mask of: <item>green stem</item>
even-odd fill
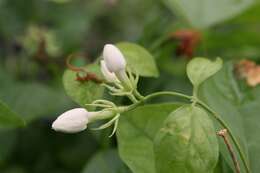
[[[89,112],[88,119],[88,123],[94,122],[99,120],[108,119],[114,117],[114,113],[115,114],[113,111],[103,110],[101,111],[93,112]]]
[[[217,113],[213,110],[206,104],[200,100],[197,100],[198,103],[210,112],[211,112],[211,113],[214,117],[221,125],[222,126],[227,129],[228,132],[231,138],[231,139],[235,145],[239,154],[240,157],[243,163],[245,168],[246,168],[246,172],[249,173],[251,172],[248,164],[246,160],[245,154],[242,151],[242,149],[240,145],[239,144],[239,143],[234,136],[231,130],[221,117],[217,115]]]
[[[156,92],[149,95],[145,96],[143,100],[145,100],[145,101],[153,98],[159,96],[163,95],[167,95],[176,96],[188,99],[192,99],[192,96],[188,96],[188,95],[176,92],[170,91],[162,91],[160,92]]]
[[[144,99],[144,96],[139,93],[137,89],[135,89],[133,93],[137,98],[141,100]]]
[[[120,70],[122,71],[115,72],[116,77],[117,77],[123,86],[126,90],[127,91],[131,91],[132,89],[132,87],[131,82],[129,78],[124,70]]]
[[[129,111],[134,109],[140,105],[153,98],[158,96],[167,95],[176,96],[184,98],[191,100],[194,97],[190,96],[176,92],[170,91],[163,91],[161,92],[156,92],[151,94],[144,97],[139,101],[129,106],[125,107],[124,108],[122,111],[122,112]]]
[[[137,103],[139,101],[133,96],[135,95],[127,95],[127,96],[133,103]]]

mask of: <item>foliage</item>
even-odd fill
[[[104,88],[99,85],[93,81],[79,81],[77,80],[77,76],[78,72],[75,72],[71,70],[66,70],[63,76],[63,81],[64,87],[69,96],[76,102],[80,105],[84,107],[86,103],[88,103],[100,98],[101,96],[102,98]],[[95,73],[99,79],[100,77],[101,79],[101,73],[97,64],[93,64],[86,67],[83,69],[86,69],[86,73],[87,72]],[[83,71],[83,75],[87,75],[84,73]]]
[[[205,111],[198,107],[189,106],[183,106],[178,109],[174,111],[168,116],[159,132],[157,133],[155,141],[155,149],[157,165],[157,171],[160,172],[201,172],[213,172],[215,167],[218,160],[218,143],[213,124]]]
[[[247,58],[259,63],[260,52],[258,47],[260,40],[258,35],[260,3],[253,0],[218,0],[191,1],[183,0],[140,1],[100,0],[93,1],[83,0],[29,0],[25,3],[18,0],[1,0],[0,5],[0,81],[0,173],[31,173],[35,172],[66,173],[74,172],[91,173],[111,172],[116,173],[170,173],[174,172],[193,173],[231,173],[235,172],[232,159],[223,140],[215,133],[224,127],[215,116],[226,124],[230,133],[228,138],[241,167],[241,173],[249,173],[244,165],[249,165],[252,173],[259,172],[258,156],[260,152],[259,118],[260,86],[249,87],[236,72],[236,64],[240,59]],[[108,138],[112,129],[107,129],[100,131],[88,131],[73,135],[54,133],[51,129],[51,124],[56,116],[77,104],[92,111],[97,110],[90,105],[94,100],[107,99],[118,105],[131,105],[131,99],[111,96],[105,86],[92,80],[80,81],[77,77],[84,77],[89,72],[95,74],[101,82],[105,80],[101,74],[98,61],[101,57],[101,50],[104,44],[113,42],[117,46],[126,58],[128,70],[133,74],[133,78],[140,76],[139,84],[135,86],[148,100],[131,110],[120,114],[118,124],[111,122],[118,128],[115,136]],[[192,51],[193,57],[178,54],[177,50],[186,42],[173,37],[175,32],[183,29],[198,32],[200,39]],[[149,95],[165,90],[176,91],[192,95],[188,98],[177,98],[164,94],[153,97],[151,102]],[[78,71],[67,69],[65,61],[68,56],[78,52],[85,56],[73,59],[73,65],[83,67],[84,71]],[[97,123],[87,127],[91,129],[103,124]],[[223,57],[214,61],[210,57]],[[211,111],[206,108],[201,103],[208,105]]]
[[[228,0],[228,1],[224,0],[220,1],[209,0],[205,1],[197,0],[191,2],[187,0],[180,1],[176,0],[163,0],[171,10],[172,9],[174,13],[175,11],[179,13],[182,17],[186,18],[189,22],[192,25],[199,28],[205,28],[225,20],[231,18],[238,13],[240,13],[252,5],[254,1],[253,0],[237,1]]]
[[[154,141],[156,133],[160,128],[162,123],[169,113],[179,106],[175,104],[159,104],[157,105],[149,105],[141,107],[133,111],[129,112],[120,119],[117,135],[118,140],[119,144],[119,152],[121,157],[130,168],[133,172],[140,173],[156,173],[156,165],[154,149],[155,145]]]
[[[243,151],[247,156],[249,158],[253,173],[260,169],[259,168],[257,158],[254,154],[259,153],[259,146],[255,142],[259,140],[259,136],[251,130],[257,130],[259,126],[252,122],[257,121],[257,114],[259,108],[255,105],[259,98],[259,87],[252,89],[248,88],[240,88],[239,83],[236,79],[233,74],[233,68],[232,63],[228,63],[219,73],[202,86],[200,93],[200,97],[204,100],[213,108],[220,113],[220,114],[230,126],[242,145]],[[228,155],[222,148],[223,155]]]
[[[17,115],[8,108],[7,105],[0,101],[0,119],[1,127],[15,127],[24,126],[25,124],[23,120]]]
[[[102,151],[93,156],[93,157],[89,163],[86,166],[83,171],[83,173],[98,173],[102,172],[115,173],[126,173],[127,171],[119,157],[117,151],[113,149],[106,151]]]
[[[118,48],[122,51],[128,63],[130,69],[135,73],[141,76],[150,77],[158,77],[159,73],[155,63],[154,60],[153,56],[147,51],[143,48],[142,47],[132,43],[131,43],[122,42],[117,44]]]

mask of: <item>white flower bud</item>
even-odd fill
[[[118,80],[114,73],[113,73],[108,70],[104,60],[101,60],[101,71],[103,75],[107,81],[113,83],[118,81]]]
[[[88,116],[89,112],[85,109],[81,108],[76,108],[66,112],[61,115],[53,122],[52,127],[55,131],[58,131],[68,133],[76,133],[85,130],[87,127],[88,120]]]
[[[103,53],[103,57],[106,64],[106,66],[110,72],[115,72],[113,73],[120,71],[125,70],[126,64],[125,58],[124,57],[120,50],[115,46],[111,44],[106,44],[104,47]]]

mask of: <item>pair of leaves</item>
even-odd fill
[[[117,135],[120,155],[123,160],[130,168],[135,173],[161,173],[198,172],[212,172],[217,162],[218,156],[218,145],[213,125],[206,112],[198,107],[184,106],[174,111],[180,105],[172,104],[159,104],[157,105],[149,105],[141,107],[122,116],[120,120]]]
[[[238,14],[244,11],[254,3],[254,0],[217,0],[219,1],[211,0],[195,0],[191,1],[187,0],[163,0],[164,3],[174,12],[175,12],[182,17],[183,17],[193,26],[199,28],[206,28],[223,21],[233,17]]]
[[[118,47],[125,57],[128,65],[131,70],[135,73],[141,76],[148,77],[157,77],[159,73],[158,72],[153,56],[144,48],[136,44],[126,42],[116,44],[117,48]],[[70,70],[66,70],[63,76],[63,81],[64,87],[68,95],[77,103],[82,106],[85,106],[85,104],[90,103],[95,100],[100,99],[103,95],[104,88],[98,84],[92,81],[85,81],[81,82],[76,80],[76,75],[77,73]],[[96,74],[98,78],[102,78],[100,67],[97,63],[86,66],[85,69],[87,71]]]

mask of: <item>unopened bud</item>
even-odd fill
[[[88,118],[88,113],[89,113],[86,109],[80,108],[77,108],[70,110],[62,114],[53,122],[52,127],[55,131],[58,131],[68,133],[76,133],[84,130],[87,128]]]
[[[107,44],[104,46],[103,55],[103,56],[106,66],[110,72],[115,72],[113,73],[120,71],[125,70],[126,66],[126,62],[124,57],[120,50],[115,46],[111,44]]]
[[[108,82],[109,82],[113,83],[118,81],[118,80],[114,73],[109,71],[106,65],[104,60],[101,60],[101,71],[103,75],[107,81]]]

